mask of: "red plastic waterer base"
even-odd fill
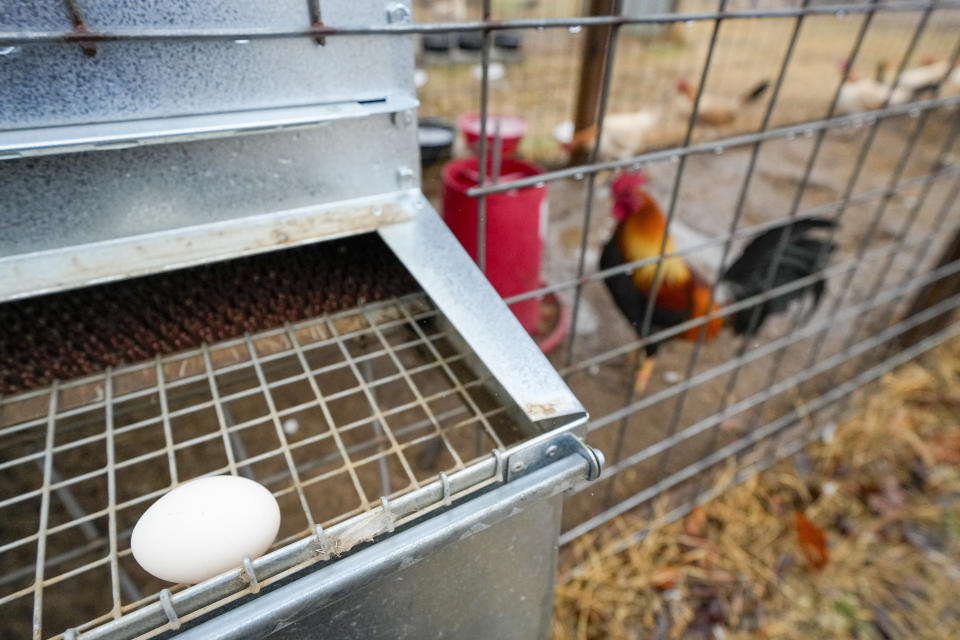
[[[530,334],[543,353],[549,353],[561,343],[569,330],[571,321],[570,310],[553,291],[544,295],[539,304],[540,321],[535,331]]]

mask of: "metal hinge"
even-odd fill
[[[588,463],[588,469],[587,480],[593,480],[599,477],[603,463],[602,453],[587,444],[582,440],[571,433],[564,433],[552,438],[537,442],[532,442],[530,446],[524,447],[509,456],[506,467],[506,478],[507,482],[526,475],[570,455],[578,455],[584,458]]]

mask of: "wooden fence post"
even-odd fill
[[[580,79],[577,94],[574,121],[574,130],[570,165],[582,164],[588,161],[594,138],[606,61],[613,30],[612,26],[604,27],[585,27],[587,31],[581,66]],[[594,16],[607,16],[612,14],[617,0],[590,0],[589,15]]]

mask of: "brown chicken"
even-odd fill
[[[658,276],[656,261],[640,266],[632,271],[609,276],[605,283],[619,309],[635,329],[639,337],[645,337],[643,323],[655,276],[659,278],[649,334],[710,314],[724,305],[749,298],[819,272],[826,266],[836,246],[829,241],[812,236],[809,232],[834,226],[834,221],[818,218],[807,218],[784,224],[762,233],[747,244],[742,253],[721,275],[714,302],[711,298],[709,281],[681,257],[669,255],[674,252],[673,240],[668,235]],[[628,263],[659,257],[667,222],[655,200],[642,188],[645,181],[643,174],[629,173],[620,176],[612,185],[613,215],[619,221],[614,233],[603,249],[599,266],[604,270]],[[729,323],[736,335],[755,335],[770,314],[786,312],[791,302],[812,297],[811,313],[816,309],[825,291],[825,281],[817,280],[726,316],[711,319],[705,324],[704,339],[708,341],[716,337],[724,324]],[[650,343],[645,346],[645,355],[635,381],[635,388],[639,393],[644,390],[652,374],[655,355],[661,343]],[[675,337],[695,341],[702,327],[696,325]],[[779,259],[775,258],[783,234],[787,235],[785,247]],[[776,270],[771,279],[770,272],[776,260]]]

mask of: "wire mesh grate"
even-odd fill
[[[279,548],[381,507],[383,498],[394,500],[436,482],[440,471],[450,476],[522,438],[503,405],[495,402],[440,314],[423,294],[416,294],[312,320],[3,399],[0,405],[0,518],[4,523],[0,547],[0,617],[23,624],[19,632],[28,636],[29,610],[36,611],[45,637],[76,626],[78,609],[96,613],[90,624],[110,620],[155,600],[166,585],[143,572],[131,557],[129,539],[133,525],[148,506],[174,486],[194,478],[226,473],[253,478],[271,490],[281,506],[281,529],[275,547]],[[272,576],[260,575],[261,585]]]

